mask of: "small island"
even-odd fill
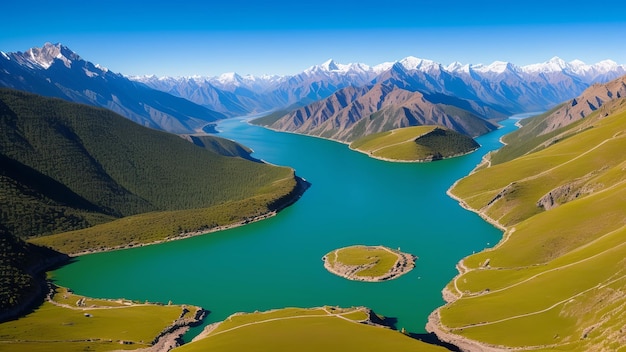
[[[351,149],[364,153],[373,158],[389,161],[400,162],[427,162],[444,159],[467,154],[479,148],[481,146],[469,136],[441,126],[428,125],[401,128],[369,135],[354,141],[349,145]]]
[[[348,247],[337,249],[328,253],[322,258],[325,268],[332,273],[350,280],[373,282],[379,282],[394,279],[408,272],[414,268],[417,257],[411,254],[405,253],[382,246],[374,246],[356,245]]]

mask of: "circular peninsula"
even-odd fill
[[[350,280],[360,281],[375,282],[390,280],[405,274],[414,268],[417,257],[411,254],[405,253],[382,246],[375,246],[355,245],[334,250],[328,253],[322,258],[325,268],[332,273]]]

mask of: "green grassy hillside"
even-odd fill
[[[350,148],[380,159],[399,161],[432,161],[468,153],[480,147],[472,138],[446,128],[437,126],[413,126],[374,134],[358,139],[350,144]]]
[[[64,288],[57,287],[53,296],[34,312],[22,318],[0,324],[0,347],[12,351],[93,351],[134,350],[151,347],[157,342],[157,338],[172,325],[183,327],[196,322],[199,314],[200,307],[135,302],[124,300],[99,300],[77,295]]]
[[[252,150],[236,142],[230,140],[209,135],[199,135],[201,136],[192,135],[187,138],[196,145],[225,156],[240,157],[246,159],[252,159],[250,155]]]
[[[292,193],[297,185],[293,170],[250,161],[238,156],[246,155],[244,147],[235,148],[230,141],[220,142],[213,138],[196,138],[201,147],[174,135],[145,128],[107,110],[51,99],[16,91],[3,89],[0,94],[0,161],[3,165],[0,180],[2,184],[0,201],[2,206],[1,223],[9,232],[23,238],[30,238],[85,228],[140,214],[156,219],[164,212],[167,226],[159,232],[160,239],[186,232],[203,230],[230,222],[238,222],[271,211],[273,206]],[[96,230],[75,233],[59,242],[46,242],[43,238],[37,240],[61,250],[85,250],[134,243],[143,243],[155,240],[154,234],[148,235],[144,229],[127,222],[121,234],[112,242],[99,242],[100,232]],[[207,217],[194,220],[184,211]],[[221,155],[218,151],[227,151],[232,157]],[[69,237],[80,242],[67,243]]]
[[[503,241],[496,247],[465,258],[460,265],[461,273],[445,288],[449,303],[437,312],[441,320],[440,331],[472,339],[487,344],[528,349],[574,351],[604,350],[609,351],[625,350],[626,290],[626,171],[626,100],[622,98],[612,102],[588,117],[546,135],[538,135],[528,131],[541,123],[542,116],[527,122],[519,132],[505,140],[511,143],[503,158],[459,181],[451,190],[466,206],[507,229]]]
[[[377,350],[394,351],[448,351],[444,348],[424,343],[393,330],[379,326],[368,325],[363,323],[369,320],[369,310],[358,308],[345,309],[330,307],[307,309],[291,308],[250,314],[234,315],[222,322],[202,338],[173,350],[177,352],[200,351],[329,351],[373,351]]]

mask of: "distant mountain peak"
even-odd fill
[[[330,73],[344,75],[348,73],[355,73],[359,74],[366,73],[377,72],[374,67],[373,69],[367,65],[360,63],[340,64],[333,60],[335,59],[329,59],[321,64],[312,66],[307,69],[303,72],[305,75],[318,74],[320,73],[325,74]]]
[[[550,67],[555,69],[555,71],[561,71],[569,67],[568,66],[568,65],[564,60],[557,56],[552,57],[547,63]]]
[[[320,67],[328,71],[335,71],[340,69],[337,65],[333,59],[329,59],[320,65]]]
[[[238,74],[234,72],[226,72],[228,73],[224,73],[217,77],[217,79],[221,82],[226,82],[239,81],[241,80],[241,76]]]
[[[28,50],[24,53],[27,60],[47,70],[53,63],[56,58],[62,61],[66,67],[70,68],[72,64],[72,61],[81,59],[78,55],[65,46],[60,43],[52,44],[48,42],[40,48],[35,47]]]
[[[572,66],[559,57],[555,56],[546,62],[528,65],[523,67],[523,71],[528,72],[561,72],[571,68]]]
[[[477,65],[473,68],[477,71],[485,73],[488,72],[499,74],[502,74],[508,71],[513,71],[513,72],[517,71],[517,67],[509,62],[503,61],[495,61],[488,65]]]
[[[455,61],[446,67],[445,70],[449,72],[463,72],[468,73],[470,70],[470,64],[464,64],[458,61]]]
[[[619,66],[615,61],[608,59],[598,62],[595,66],[603,69],[606,71],[614,70],[615,69]]]
[[[440,64],[434,61],[426,59],[418,58],[413,56],[409,56],[399,61],[399,62],[405,69],[410,70],[414,70],[427,71],[434,68],[436,69],[440,68]]]

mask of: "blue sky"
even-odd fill
[[[607,58],[626,64],[626,3],[619,1],[602,3],[552,0],[502,1],[416,0],[376,1],[274,1],[228,0],[217,4],[213,1],[149,1],[115,0],[100,2],[68,0],[54,2],[37,0],[27,2],[11,1],[2,5],[2,20],[0,24],[0,50],[7,52],[20,51],[49,42],[65,44],[85,59],[127,75],[218,75],[225,72],[237,72],[241,74],[293,74],[333,57],[338,63],[361,62],[370,65],[399,60],[410,55],[434,60],[446,64],[456,61],[467,63],[490,63],[496,60],[508,61],[521,65],[546,61],[556,55],[568,61],[578,58],[590,64]]]

